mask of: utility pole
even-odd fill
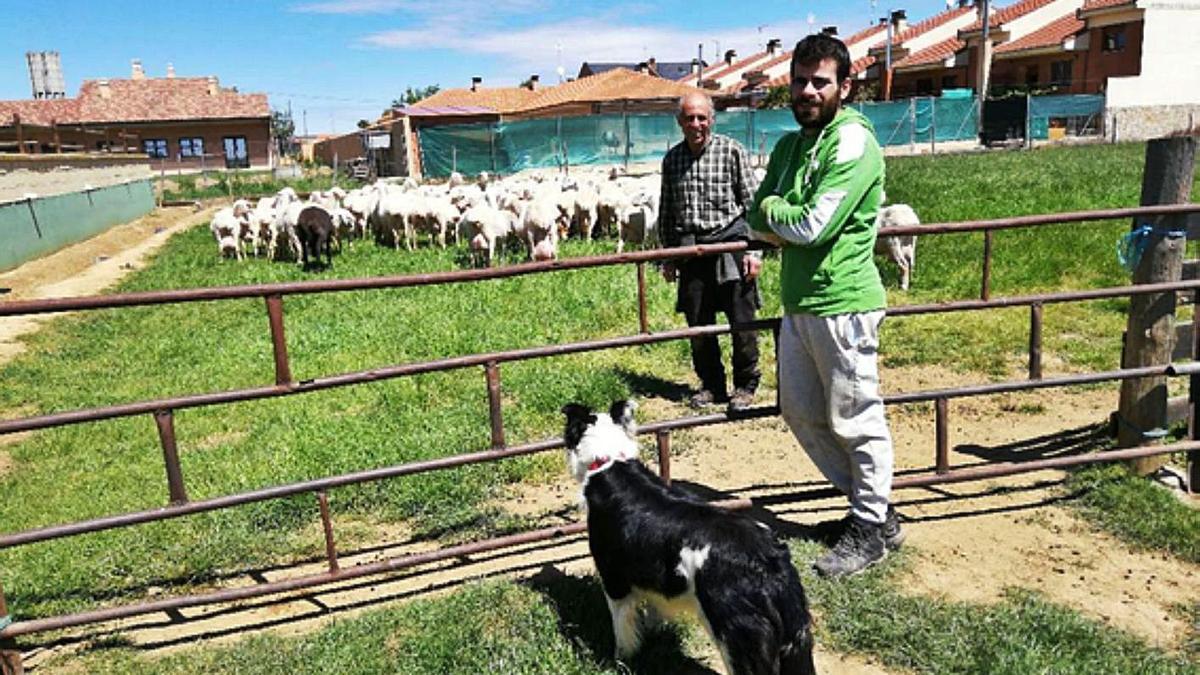
[[[990,77],[991,58],[992,54],[990,39],[990,0],[982,0],[982,41],[979,53],[980,60],[978,116],[979,133],[983,132],[984,102],[987,97]]]

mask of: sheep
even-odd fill
[[[276,260],[280,254],[279,244],[282,240],[295,258],[297,263],[301,263],[302,246],[296,231],[299,215],[304,209],[312,205],[305,204],[297,200],[285,204],[281,208],[277,207],[276,216],[270,226],[270,238],[267,255],[269,259]]]
[[[560,236],[561,212],[557,203],[550,194],[541,194],[534,198],[525,209],[521,217],[524,233],[523,238],[529,248],[530,260],[549,260],[557,258],[557,242]]]
[[[516,230],[514,223],[516,216],[486,204],[481,204],[470,209],[464,213],[459,225],[461,237],[469,242],[475,264],[482,263],[489,267],[494,261],[497,244],[513,235]]]
[[[243,254],[240,244],[240,240],[245,214],[241,217],[235,214],[235,210],[233,206],[222,208],[215,213],[210,223],[210,227],[218,246],[219,254],[223,257],[233,256],[238,260],[243,260]]]
[[[301,261],[304,268],[309,268],[309,255],[313,256],[313,265],[320,265],[322,251],[326,254],[327,266],[332,266],[332,252],[331,241],[334,235],[334,224],[329,212],[322,206],[315,204],[310,204],[302,208],[298,215],[296,223],[296,231],[301,243]]]
[[[898,266],[900,273],[900,288],[905,291],[909,290],[911,276],[915,267],[915,256],[916,234],[904,234],[876,238],[874,252],[886,254]],[[919,225],[920,221],[913,209],[908,204],[893,204],[881,208],[876,219],[876,230],[883,227]]]

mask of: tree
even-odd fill
[[[294,136],[295,126],[290,111],[281,109],[273,109],[271,113],[271,132],[281,156],[294,154],[295,142]]]
[[[414,104],[424,99],[437,93],[440,89],[440,85],[434,84],[421,88],[406,87],[404,95],[400,98],[394,99],[391,104],[391,108],[403,107]]]
[[[760,109],[789,108],[791,104],[790,91],[790,87],[786,85],[771,87],[758,106]]]

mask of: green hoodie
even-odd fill
[[[876,218],[882,198],[885,165],[870,122],[855,109],[842,108],[831,122],[815,137],[796,131],[782,137],[771,153],[766,176],[756,193],[748,219],[752,230],[774,234],[783,239],[781,285],[782,304],[787,314],[808,313],[822,316],[871,311],[886,307],[886,296],[873,256],[876,233]]]

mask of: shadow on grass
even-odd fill
[[[613,664],[614,643],[609,611],[599,579],[595,577],[578,577],[565,574],[553,565],[544,565],[538,573],[522,582],[546,597],[559,617],[559,629],[564,638],[585,657],[604,664]],[[671,673],[681,675],[717,675],[715,671],[684,653],[683,637],[679,628],[670,624],[662,624],[657,626],[644,628],[642,647],[634,657],[623,663],[629,672],[646,674]]]
[[[642,373],[632,371],[622,368],[617,368],[617,376],[628,385],[632,393],[636,395],[661,398],[675,402],[681,402],[686,401],[691,392],[691,388],[685,384]]]
[[[1107,425],[1090,425],[993,446],[984,446],[973,444],[961,444],[955,447],[955,451],[991,462],[1000,461],[1028,461],[1083,454],[1106,448],[1111,442]]]

